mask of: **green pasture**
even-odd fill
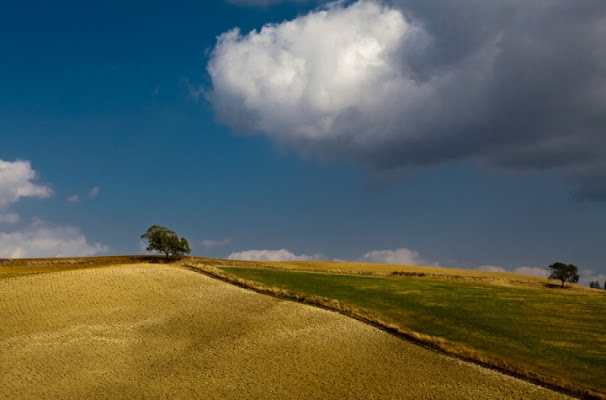
[[[303,294],[330,298],[362,309],[388,322],[394,323],[405,329],[441,338],[482,352],[490,357],[506,361],[519,367],[566,382],[606,393],[606,296],[602,293],[583,293],[564,290],[498,286],[474,282],[413,277],[377,277],[293,271],[229,267],[220,267],[226,273],[269,286]]]

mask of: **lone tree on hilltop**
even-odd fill
[[[175,232],[167,228],[156,225],[149,227],[146,233],[141,236],[142,239],[146,239],[150,242],[146,250],[149,251],[156,251],[165,254],[167,257],[172,256],[179,256],[185,254],[189,254],[191,251],[188,242],[185,238],[179,238]]]
[[[578,270],[576,266],[571,264],[565,264],[560,262],[556,262],[547,267],[550,273],[548,279],[556,279],[562,281],[562,289],[564,286],[565,282],[576,283],[579,279]]]

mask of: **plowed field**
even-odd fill
[[[564,399],[568,397],[511,377],[416,346],[363,323],[329,311],[253,293],[176,266],[164,265],[128,265],[68,271],[0,279],[0,398],[39,399],[111,398],[288,399]]]

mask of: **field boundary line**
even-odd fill
[[[546,388],[582,399],[599,400],[606,400],[606,394],[601,393],[524,369],[504,361],[491,358],[480,352],[438,337],[431,336],[408,330],[394,324],[386,322],[362,309],[350,306],[337,300],[318,296],[311,296],[282,289],[271,287],[252,281],[239,278],[229,274],[212,265],[200,264],[195,265],[184,263],[184,268],[260,294],[268,295],[284,300],[292,301],[317,307],[349,317],[370,325],[397,337],[441,354],[452,357],[512,376]]]

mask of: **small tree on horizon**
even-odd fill
[[[578,269],[575,265],[571,264],[565,264],[560,262],[556,262],[547,267],[548,271],[550,272],[549,279],[556,279],[562,281],[562,289],[564,286],[565,282],[575,283],[579,281]]]
[[[156,251],[165,254],[167,257],[172,256],[179,256],[185,254],[189,254],[191,251],[188,241],[184,238],[179,238],[175,232],[167,228],[158,225],[154,225],[147,229],[146,233],[141,236],[142,239],[147,239],[149,243],[148,247],[145,249],[148,251]]]

